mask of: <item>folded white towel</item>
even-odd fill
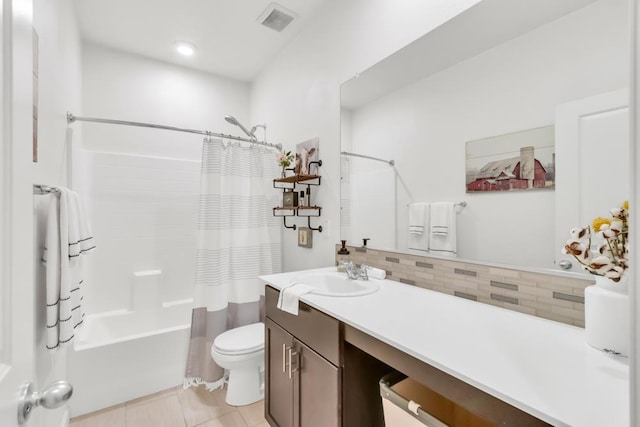
[[[409,233],[421,235],[424,231],[425,223],[425,211],[428,210],[429,204],[425,203],[413,203],[409,205]]]
[[[435,225],[431,227],[431,230],[432,234],[437,235],[441,235],[445,236],[448,235],[449,231],[449,227],[447,226],[439,226]]]
[[[84,209],[83,205],[76,192],[72,192],[74,197],[78,214],[79,234],[79,245],[80,253],[85,254],[94,250],[96,247],[91,227],[87,216]]]
[[[430,214],[430,206],[428,203],[420,202],[418,203],[411,203],[409,206],[409,222],[407,244],[409,249],[424,251],[428,250],[430,235],[428,229]]]
[[[429,250],[447,254],[454,254],[457,252],[456,221],[456,215],[455,204],[452,202],[439,202],[431,204],[430,214],[430,230],[431,236],[429,246]]]
[[[310,293],[313,289],[312,287],[301,283],[293,283],[281,289],[277,305],[277,308],[283,311],[290,313],[294,315],[298,315],[299,299],[300,296]]]
[[[386,275],[386,271],[385,270],[369,266],[366,267],[367,275],[369,278],[378,279],[385,279]]]

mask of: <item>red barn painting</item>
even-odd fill
[[[477,174],[475,179],[467,184],[467,192],[484,191],[494,191],[521,190],[537,188],[545,188],[547,171],[539,160],[535,159],[534,150],[534,146],[529,146],[520,148],[520,156],[500,160],[492,161],[483,166]]]
[[[553,125],[549,125],[470,141],[466,141],[466,163],[465,180],[466,192],[489,192],[500,191],[505,192],[538,189],[553,189],[555,185],[555,131]]]

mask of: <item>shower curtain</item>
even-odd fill
[[[213,362],[210,350],[214,339],[225,330],[261,321],[264,317],[264,284],[256,277],[261,275],[281,272],[281,259],[280,224],[271,213],[272,208],[278,204],[278,193],[272,188],[272,180],[278,175],[277,154],[275,150],[253,144],[249,146],[233,143],[226,144],[220,139],[212,139],[203,143],[201,174],[201,190],[197,234],[195,286],[195,302],[192,314],[191,335],[184,383],[185,387],[202,384],[211,390],[221,387],[225,381],[224,370]]]

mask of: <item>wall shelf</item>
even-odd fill
[[[307,217],[307,225],[310,230],[322,232],[322,226],[314,227],[311,226],[311,217],[321,217],[322,206],[313,206],[278,206],[273,208],[273,216],[279,217],[283,217],[283,223],[285,228],[296,230],[297,228],[296,224],[290,225],[287,224],[287,217]],[[297,186],[306,186],[305,199],[311,197],[310,186],[319,186],[321,183],[321,175],[292,175],[281,178],[277,178],[273,180],[273,187],[277,189],[283,190],[283,193],[290,191],[296,192]],[[309,165],[315,165],[318,167],[322,166],[322,160],[315,162],[310,162]],[[285,169],[289,171],[293,171],[293,169]]]
[[[321,176],[317,175],[293,175],[282,178],[274,179],[275,182],[284,183],[304,183],[308,185],[320,185]],[[317,180],[319,182],[316,184],[307,182]]]

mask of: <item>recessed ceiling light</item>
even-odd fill
[[[187,42],[180,41],[182,42],[176,42],[175,44],[175,48],[177,52],[184,56],[192,56],[195,52],[195,47],[196,46],[191,43]]]

